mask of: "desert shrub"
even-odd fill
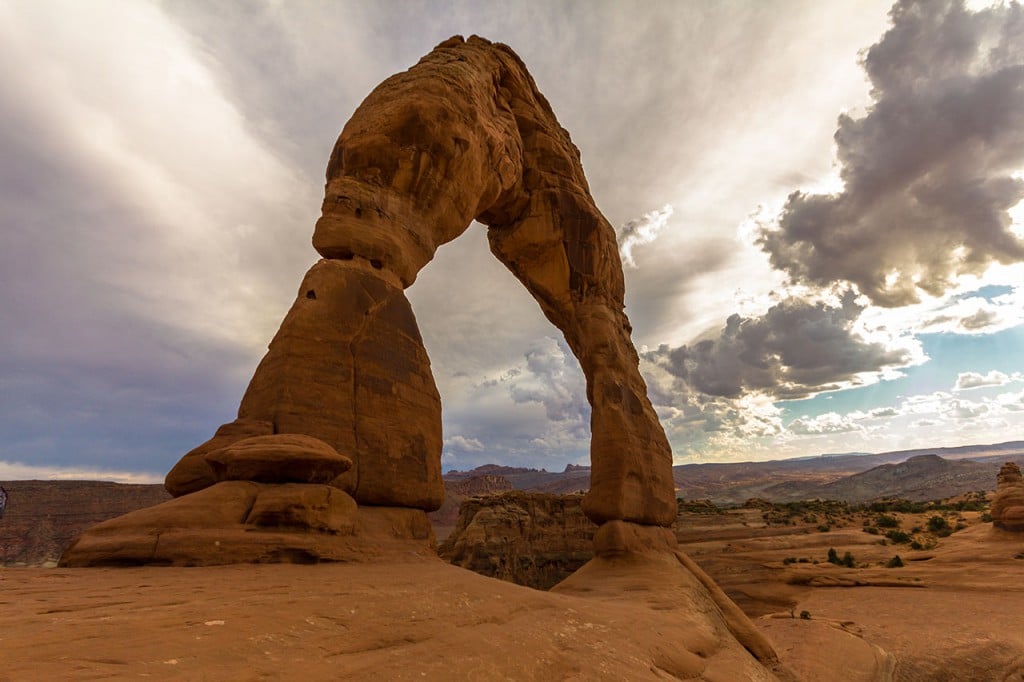
[[[805,557],[801,557],[798,561],[800,563],[810,563],[810,561],[809,559]],[[815,563],[817,563],[816,560]]]
[[[946,537],[952,533],[952,529],[948,521],[942,516],[935,515],[930,517],[927,524],[930,531],[941,537]]]
[[[897,568],[905,566],[903,562],[899,555],[895,555],[892,559],[890,559],[886,565],[887,568]]]
[[[918,502],[913,502],[901,499],[895,500],[885,500],[871,503],[867,505],[867,509],[872,512],[878,513],[887,512],[914,513],[922,513],[927,510],[928,506],[924,503]]]
[[[863,531],[869,534],[875,535],[879,535],[879,529],[873,526],[864,526]]]
[[[982,522],[988,523],[992,522],[992,517],[990,513],[988,512],[984,512],[981,516],[980,518]]]
[[[855,567],[855,560],[852,554],[848,551],[846,551],[840,562],[844,567],[851,568]]]
[[[797,562],[797,558],[793,557],[787,557],[783,559],[783,564],[786,565],[792,564]]]
[[[829,532],[832,528],[828,525],[826,524],[822,524],[817,527],[818,532]]]
[[[829,548],[827,555],[827,561],[834,564],[839,565],[841,561],[835,548]]]
[[[896,543],[903,544],[911,542],[911,536],[906,532],[899,530],[890,530],[885,534],[887,538]]]
[[[899,519],[893,516],[881,514],[876,518],[876,525],[880,528],[898,528],[900,525]]]
[[[922,550],[925,548],[923,544],[916,540],[915,540],[910,543],[910,545],[911,549],[916,550]]]

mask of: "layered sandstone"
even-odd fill
[[[387,79],[361,104],[341,134],[329,161],[323,213],[314,233],[314,246],[325,258],[363,259],[408,286],[441,245],[461,235],[474,219],[487,225],[491,249],[537,300],[547,318],[563,332],[587,379],[587,396],[592,406],[591,487],[583,506],[594,522],[621,519],[656,525],[671,525],[675,512],[670,447],[647,397],[624,308],[624,283],[614,230],[593,203],[577,150],[519,58],[507,47],[474,37],[465,42],[458,36],[438,46],[410,70]]]
[[[1024,482],[1019,465],[1013,462],[1008,462],[1002,465],[997,477],[997,489],[992,501],[990,512],[993,520],[993,526],[1000,529],[1017,532],[1024,532]]]
[[[469,499],[462,503],[457,524],[445,543],[438,548],[440,556],[458,566],[486,575],[539,589],[548,589],[565,579],[593,557],[593,537],[598,527],[582,513],[579,495],[558,496],[548,494],[516,491]]]
[[[359,527],[351,516],[365,507],[395,507],[424,512],[439,508],[445,495],[441,477],[441,404],[413,312],[404,293],[440,246],[460,236],[475,220],[487,225],[491,251],[525,286],[580,360],[592,409],[591,484],[582,506],[588,518],[599,524],[615,520],[669,527],[676,514],[670,447],[646,393],[624,308],[624,283],[615,232],[592,200],[577,150],[519,58],[508,47],[481,39],[456,37],[442,43],[415,66],[382,82],[362,103],[342,131],[328,162],[322,215],[315,227],[312,244],[324,258],[312,267],[241,400],[237,420],[220,428],[212,439],[185,455],[167,476],[167,490],[179,499],[127,520],[109,522],[72,547],[63,561],[69,565],[102,562],[100,547],[116,554],[118,562],[212,562],[265,560],[261,548],[243,549],[244,543],[268,542],[268,534],[249,532],[267,519],[292,519],[288,527],[301,556],[313,541],[317,559],[337,559],[335,539]],[[179,542],[166,560],[148,549],[146,523],[166,549],[171,537],[205,536],[206,543]],[[321,496],[354,501],[342,510],[310,512],[306,507]],[[240,516],[235,508],[270,505],[269,499],[283,508],[258,517]],[[114,538],[119,531],[139,539],[128,554],[100,538]],[[228,514],[206,514],[212,499],[224,504]]]

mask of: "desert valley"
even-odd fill
[[[643,589],[604,593],[598,601],[549,590],[593,558],[594,526],[579,507],[588,469],[579,466],[555,473],[491,466],[444,476],[449,501],[432,518],[441,554],[386,551],[369,563],[77,569],[53,568],[64,549],[87,525],[168,499],[162,486],[33,481],[2,482],[12,500],[0,524],[2,679],[101,679],[143,676],[159,679],[291,678],[297,671],[312,679],[685,679],[685,669],[663,658],[686,621],[687,598],[668,604]],[[1024,673],[1024,634],[1019,616],[1024,605],[1024,534],[993,528],[990,512],[1001,462],[1024,462],[1024,442],[959,449],[677,467],[681,490],[702,491],[710,497],[681,497],[674,532],[680,548],[736,603],[774,647],[786,673],[800,680],[1018,680]],[[784,484],[795,481],[846,494],[792,500]],[[985,477],[951,467],[957,462],[979,465]],[[730,502],[753,488],[765,496]],[[898,487],[899,467],[910,470],[903,487]]]

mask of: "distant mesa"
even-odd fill
[[[1019,465],[1013,462],[1007,462],[1001,467],[997,477],[997,489],[991,505],[991,513],[994,528],[1015,532],[1024,532],[1024,482]]]

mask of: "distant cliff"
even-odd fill
[[[9,498],[5,514],[0,519],[0,566],[28,565],[37,566],[56,561],[67,546],[85,529],[99,522],[142,508],[155,505],[171,498],[161,485],[131,485],[92,481],[10,481],[0,483],[8,492]]]
[[[463,502],[457,525],[448,538],[439,548],[439,554],[453,564],[487,575],[541,589],[548,589],[567,577],[592,556],[592,539],[597,527],[583,515],[580,505],[581,495],[557,495],[514,491],[491,496],[471,498]]]

